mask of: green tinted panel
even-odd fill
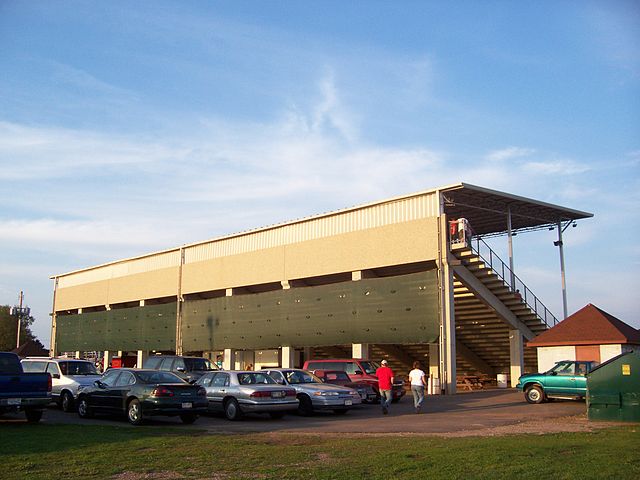
[[[225,348],[254,349],[282,346],[314,346],[356,343],[427,343],[436,341],[439,329],[437,283],[436,270],[408,275],[364,280],[312,287],[297,288],[264,293],[185,302],[183,313],[183,346],[185,351],[214,350]]]
[[[58,316],[56,320],[57,350],[62,351],[127,350],[174,350],[175,343],[176,303],[153,305],[98,312],[92,312],[75,315]]]

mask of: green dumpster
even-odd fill
[[[598,366],[587,375],[587,397],[588,419],[593,420],[618,421],[640,422],[640,352],[626,352]]]

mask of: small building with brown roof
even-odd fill
[[[11,351],[17,354],[20,358],[33,357],[49,357],[49,350],[45,349],[43,345],[37,340],[28,340],[19,347]]]
[[[527,347],[537,347],[538,370],[542,372],[550,369],[557,362],[563,360],[592,361],[604,362],[622,353],[629,351],[640,351],[640,331],[593,305],[589,304],[527,343]]]

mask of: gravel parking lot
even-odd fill
[[[228,433],[269,432],[307,434],[329,434],[333,433],[352,434],[425,434],[451,436],[486,435],[497,435],[523,433],[535,434],[565,431],[587,431],[612,425],[610,423],[590,422],[586,419],[586,407],[584,402],[568,401],[558,401],[537,405],[531,405],[525,402],[521,392],[508,389],[462,393],[455,396],[429,396],[421,414],[414,414],[412,398],[406,397],[392,407],[389,415],[383,416],[378,405],[364,405],[353,409],[343,416],[337,416],[330,413],[318,413],[310,417],[287,415],[281,420],[274,420],[265,415],[248,415],[238,422],[230,422],[221,416],[209,415],[200,417],[194,425],[183,425],[179,418],[155,417],[148,421],[147,425],[162,426],[183,430],[205,430],[211,433]],[[52,406],[45,413],[42,422],[49,424],[85,424],[130,426],[124,418],[103,417],[87,420],[80,419],[76,414],[63,412]],[[0,424],[8,418],[4,417]]]

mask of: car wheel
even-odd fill
[[[91,418],[93,415],[92,411],[88,404],[86,397],[82,397],[79,399],[78,406],[78,415],[82,418]]]
[[[43,414],[43,410],[27,409],[25,412],[27,420],[30,423],[38,423],[41,419]]]
[[[142,424],[143,420],[141,404],[138,399],[134,399],[129,402],[127,409],[127,417],[129,422],[134,425],[138,425]]]
[[[313,414],[313,407],[311,399],[306,395],[300,395],[299,397],[298,414],[305,416],[309,416]]]
[[[181,414],[180,417],[183,423],[186,424],[193,424],[196,420],[198,418],[197,414],[189,413],[185,413],[187,414]]]
[[[242,415],[238,402],[232,398],[226,402],[224,409],[225,415],[228,420],[234,421],[240,419]]]
[[[543,391],[540,386],[535,385],[526,389],[525,394],[525,398],[528,403],[535,404],[540,404],[545,400],[545,396]]]
[[[346,414],[348,410],[346,409],[336,409],[335,411],[334,409],[334,414],[338,415],[342,415]]]
[[[72,412],[74,408],[74,402],[75,404],[73,397],[70,392],[66,391],[62,393],[61,400],[61,409],[65,412]]]
[[[281,419],[285,416],[284,412],[269,412],[269,416],[273,419]]]

